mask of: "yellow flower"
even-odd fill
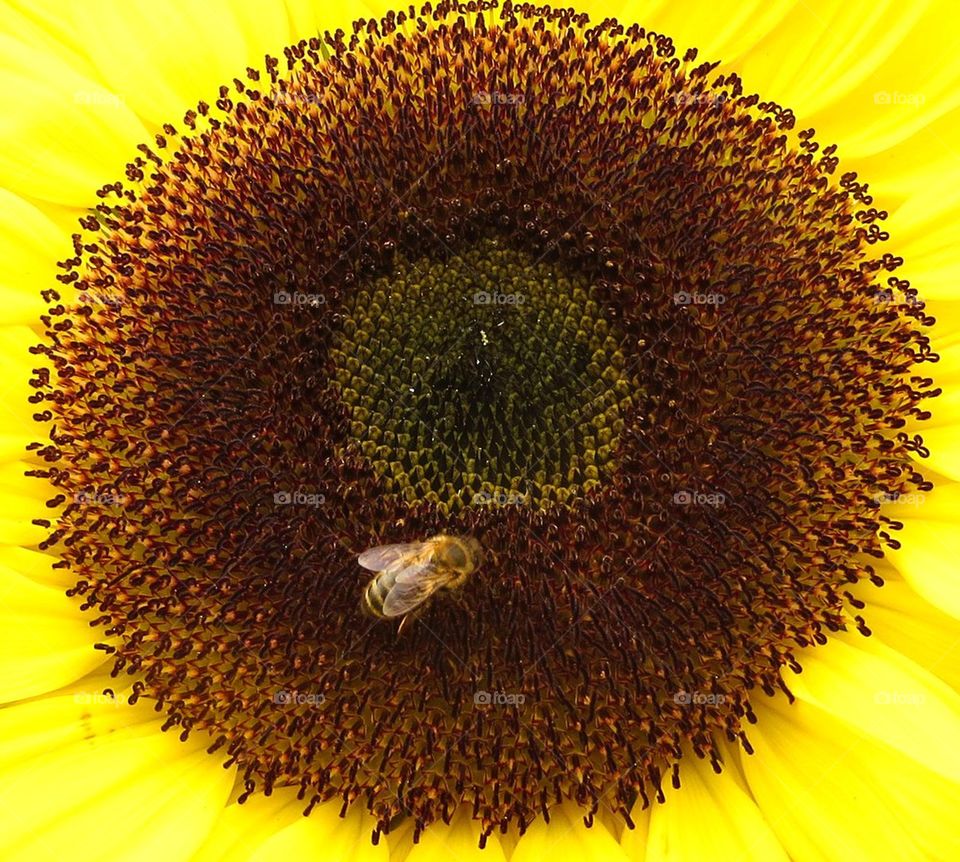
[[[4,0],[0,6],[0,117],[0,355],[5,421],[0,440],[0,856],[4,859],[235,859],[424,860],[447,859],[721,860],[960,860],[955,816],[960,807],[960,579],[953,556],[960,530],[960,297],[955,283],[960,83],[957,15],[950,3],[786,2],[583,2],[594,22],[612,15],[699,48],[699,61],[723,60],[715,74],[739,73],[745,89],[786,106],[823,142],[837,141],[840,172],[855,171],[887,218],[890,251],[936,321],[928,333],[939,362],[911,373],[933,377],[944,393],[907,417],[906,435],[921,434],[929,456],[914,455],[923,477],[911,491],[876,496],[890,543],[872,568],[886,583],[878,590],[864,574],[836,588],[848,591],[841,632],[815,618],[792,647],[803,672],[771,657],[793,698],[750,691],[743,746],[718,732],[720,718],[662,759],[680,758],[679,788],[664,773],[662,802],[644,776],[653,804],[618,812],[605,786],[596,811],[563,793],[520,830],[514,816],[499,830],[474,818],[470,793],[442,820],[430,806],[458,781],[452,770],[417,798],[425,830],[410,815],[386,818],[394,795],[406,811],[395,777],[352,798],[311,796],[328,776],[281,781],[264,794],[263,772],[236,766],[258,734],[231,724],[229,741],[207,717],[197,679],[207,685],[223,668],[179,655],[175,622],[202,587],[185,578],[160,606],[167,570],[192,561],[188,544],[148,557],[165,534],[141,532],[163,505],[113,519],[109,545],[85,544],[78,530],[50,538],[64,503],[98,512],[130,505],[114,474],[121,469],[93,416],[110,413],[109,385],[83,389],[84,370],[54,366],[59,322],[123,315],[137,292],[80,296],[68,275],[97,254],[71,239],[80,221],[113,219],[96,190],[126,176],[129,163],[155,170],[141,143],[170,158],[161,142],[199,100],[216,103],[219,87],[261,69],[261,90],[269,89],[263,55],[282,57],[284,47],[354,21],[386,13],[388,4],[341,5],[305,0],[231,0],[70,3]],[[207,465],[164,459],[177,428],[160,431],[167,394],[150,376],[138,381],[143,426],[130,432],[162,467],[208,482]],[[149,572],[147,592],[103,592],[130,535],[140,543],[130,561],[163,560]],[[390,359],[386,346],[362,369],[340,341],[331,349],[344,403]],[[564,489],[542,480],[534,494],[547,501],[583,496],[622,466],[600,445],[594,469]],[[83,477],[110,477],[66,499],[56,469],[68,470],[60,445],[93,454]],[[376,285],[354,292],[345,310],[387,339],[392,318],[376,302]],[[713,717],[725,694],[678,691],[656,710],[682,725],[688,706]],[[325,703],[325,691],[273,691],[270,704],[306,710]],[[413,495],[425,460],[376,466]],[[131,352],[144,319],[163,333],[163,313],[141,308],[119,328]],[[152,697],[165,677],[185,686],[174,722]],[[76,399],[58,414],[39,398],[53,373]],[[522,488],[492,481],[478,492],[512,513]],[[592,761],[577,748],[557,770],[586,788]],[[361,735],[339,713],[340,737],[316,732],[326,755]],[[521,93],[490,90],[474,101],[495,113],[522,101]],[[153,225],[173,226],[194,201],[177,199],[173,171],[162,175],[176,206]],[[517,702],[518,694],[484,691],[473,695],[494,724],[497,704]],[[276,502],[320,506],[324,495],[309,487],[293,494],[279,487]],[[636,403],[631,393],[598,419],[598,436]],[[99,378],[121,390],[125,385],[122,350]],[[679,489],[674,502],[716,505],[724,496]],[[323,547],[329,536],[304,530],[289,541],[299,550]],[[275,759],[282,776],[305,752],[293,744]],[[706,106],[705,91],[678,90],[673,103]],[[220,105],[198,122],[206,134],[230,109]],[[160,620],[144,637],[133,621],[153,614]],[[382,436],[358,413],[364,444]],[[211,320],[232,321],[235,310],[206,307]],[[225,563],[214,554],[201,562],[220,579]],[[126,631],[113,608],[126,602],[133,611]],[[456,513],[459,497],[441,488],[442,503]],[[128,660],[143,651],[114,678],[114,655]],[[496,565],[505,566],[512,549],[497,547]],[[415,638],[430,644],[428,616]],[[416,513],[420,530],[442,523]],[[476,344],[486,347],[492,334],[478,327]],[[545,284],[557,273],[529,266]],[[542,654],[560,646],[565,632],[557,632]],[[405,732],[420,741],[427,730],[416,724]],[[143,247],[156,250],[165,240],[155,233]],[[275,712],[289,730],[293,708]],[[545,727],[520,737],[528,749]],[[340,538],[359,535],[342,518]],[[764,640],[757,651],[773,657],[775,644]],[[606,319],[597,319],[596,332],[616,331]],[[264,605],[259,620],[267,628],[273,609]],[[216,611],[233,622],[226,597]],[[242,356],[222,374],[242,373]],[[284,183],[272,176],[264,185],[281,192]],[[350,141],[363,132],[343,120]],[[356,769],[377,768],[357,753]],[[614,373],[615,387],[636,379]],[[354,719],[374,721],[361,705]],[[250,156],[249,137],[235,153]],[[266,681],[277,668],[262,662]],[[266,422],[257,439],[275,433]]]

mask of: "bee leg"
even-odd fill
[[[409,613],[404,615],[401,620],[397,630],[397,638],[400,638],[406,625],[407,625],[408,621],[412,620],[414,615]]]

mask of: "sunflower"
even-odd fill
[[[960,859],[954,816],[960,802],[959,581],[949,563],[960,505],[960,311],[952,284],[958,102],[955,24],[947,4],[787,3],[581,4],[572,10],[493,2],[343,9],[305,0],[76,4],[3,2],[2,261],[3,456],[0,847],[4,859],[403,859],[788,860]],[[414,554],[428,573],[459,575],[409,599],[400,627],[381,617],[398,571],[418,585]]]

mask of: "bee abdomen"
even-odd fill
[[[389,573],[381,572],[371,579],[364,592],[363,599],[363,605],[367,612],[376,617],[381,618],[385,616],[383,612],[383,604],[395,580],[395,576]]]

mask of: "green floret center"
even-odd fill
[[[410,504],[426,501],[452,512],[469,505],[566,503],[601,483],[614,469],[617,441],[636,390],[621,352],[622,337],[604,315],[589,278],[488,237],[444,259],[400,260],[391,272],[361,285],[344,308],[344,325],[333,354],[341,397],[350,409],[352,446],[371,462],[387,493],[399,494]]]

